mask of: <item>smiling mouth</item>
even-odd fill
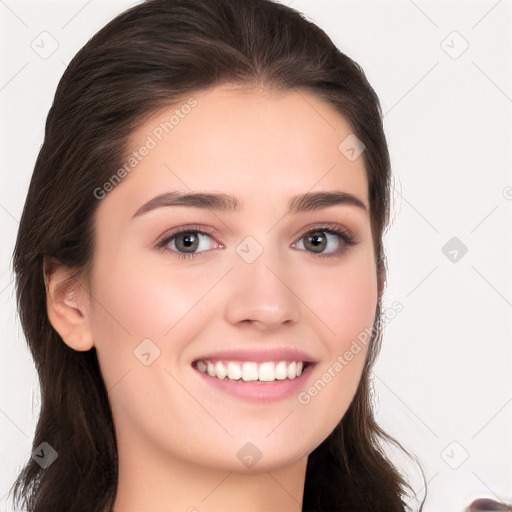
[[[299,361],[285,361],[287,360],[258,362],[250,361],[236,361],[199,359],[193,362],[192,366],[200,372],[213,378],[220,380],[226,380],[252,382],[266,382],[290,380],[300,377],[305,369],[314,363]]]

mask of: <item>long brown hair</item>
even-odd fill
[[[50,324],[47,313],[44,262],[52,261],[75,270],[74,280],[84,276],[90,269],[94,242],[93,219],[99,202],[93,192],[104,185],[126,159],[129,135],[150,115],[194,93],[226,83],[263,87],[273,90],[307,90],[334,106],[364,145],[374,249],[382,287],[385,283],[386,263],[381,237],[389,221],[390,163],[379,100],[359,65],[338,50],[326,33],[294,9],[270,0],[149,0],[122,13],[100,30],[74,57],[60,80],[46,123],[44,142],[37,158],[19,228],[13,259],[16,278],[17,303],[24,333],[36,365],[41,388],[41,407],[32,448],[46,442],[59,454],[54,463],[44,468],[30,457],[11,489],[15,504],[31,512],[67,511],[104,512],[111,510],[116,495],[118,472],[117,446],[108,396],[101,373],[95,348],[78,352],[67,346]],[[308,456],[302,511],[407,511],[407,489],[413,491],[382,450],[383,441],[403,447],[383,431],[375,421],[371,401],[371,370],[381,345],[383,320],[379,293],[375,322],[359,387],[349,408],[330,436]]]

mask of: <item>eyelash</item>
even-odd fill
[[[326,223],[309,229],[300,236],[299,241],[306,237],[307,235],[315,233],[319,231],[338,236],[343,242],[345,246],[332,253],[315,253],[311,251],[306,251],[317,257],[331,258],[340,257],[351,247],[357,244],[357,242],[347,229],[343,228],[337,224]],[[155,243],[155,248],[165,253],[170,253],[182,260],[193,259],[208,251],[203,251],[195,253],[185,253],[173,250],[166,247],[169,242],[178,235],[184,233],[196,233],[209,235],[213,238],[214,230],[205,226],[195,225],[183,226],[167,234]]]

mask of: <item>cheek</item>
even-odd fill
[[[195,312],[200,309],[197,305],[198,300],[204,295],[212,285],[212,276],[200,276],[186,272],[172,271],[163,267],[156,268],[126,259],[118,259],[116,265],[98,265],[93,276],[92,286],[94,299],[92,303],[91,318],[94,339],[105,380],[114,382],[130,368],[141,365],[136,358],[139,345],[148,338],[157,348],[153,348],[155,355],[162,356],[160,362],[169,357],[168,348],[172,345],[172,352],[176,355],[182,351],[187,339],[196,335],[196,330],[201,330],[201,323]],[[182,334],[185,327],[187,335]]]
[[[318,377],[298,398],[298,402],[313,414],[314,420],[333,429],[347,410],[356,392],[364,365],[375,318],[375,310],[377,303],[377,280],[374,266],[369,259],[365,260],[358,255],[359,259],[352,260],[337,270],[315,275],[312,282],[318,283],[316,293],[308,293],[308,305],[318,318],[316,332],[321,332],[327,351],[326,356],[316,368]]]
[[[302,282],[302,295],[310,309],[314,312],[324,326],[324,330],[331,352],[345,351],[353,338],[373,325],[374,321],[377,302],[377,284],[376,269],[370,254],[366,255],[360,252],[347,259],[337,267],[327,268],[319,267],[317,271],[309,272],[309,279]]]

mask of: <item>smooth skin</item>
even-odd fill
[[[224,85],[192,95],[198,103],[100,202],[95,221],[96,242],[92,272],[81,286],[57,292],[68,271],[61,267],[47,277],[49,319],[67,345],[80,352],[95,347],[111,403],[119,452],[119,485],[113,512],[238,512],[300,512],[308,456],[332,431],[348,409],[358,386],[368,347],[364,347],[306,405],[299,402],[296,395],[273,403],[249,403],[211,388],[191,365],[196,358],[219,349],[296,346],[313,355],[317,362],[307,386],[314,384],[345,353],[359,334],[373,326],[379,289],[370,223],[367,178],[362,156],[350,162],[337,147],[351,132],[350,126],[332,106],[306,91],[273,92],[261,89]],[[134,217],[135,211],[155,196],[170,191],[224,193],[239,197],[240,211],[216,211],[189,206],[160,207]],[[345,204],[286,216],[287,201],[296,194],[338,190],[358,197],[367,209]],[[166,243],[167,253],[154,245],[173,229],[194,223],[214,231],[200,236],[195,258],[181,259],[176,254],[184,251],[183,234]],[[131,136],[130,151],[140,148],[161,122],[168,121],[178,104],[150,116]],[[338,236],[331,234],[317,252],[306,236],[324,223],[333,223],[351,232],[357,243],[350,247]],[[161,351],[149,366],[143,365],[133,352],[147,338]],[[235,249],[250,235],[264,251],[250,264]],[[246,443],[253,443],[263,455],[251,468],[245,465],[236,455]]]

